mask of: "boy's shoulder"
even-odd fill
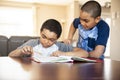
[[[109,32],[110,28],[108,24],[103,20],[100,20],[98,24],[96,25],[98,30],[98,32],[105,32],[103,33]]]
[[[40,41],[39,39],[31,39],[26,42],[33,44],[31,43],[38,43],[39,45]]]
[[[101,19],[98,23],[97,25],[98,27],[101,26],[105,26],[109,27],[110,26],[106,23],[108,22],[105,22],[105,21]]]
[[[31,39],[29,40],[23,44],[19,47],[17,48],[21,48],[25,46],[32,46],[33,47],[39,44],[40,42],[40,40],[38,39]]]
[[[59,41],[55,43],[56,45],[56,47],[57,45],[60,51],[66,51],[64,52],[71,51],[73,50],[73,46],[71,45],[66,44],[61,41]]]
[[[61,41],[57,41],[55,44],[58,46],[61,46],[65,44]]]
[[[75,18],[73,22],[74,27],[77,28],[78,28],[78,26],[80,23],[80,18]]]
[[[74,22],[79,23],[80,23],[80,18],[76,18],[75,17]]]
[[[59,46],[59,45],[64,46],[70,46],[72,45],[66,44],[62,41],[57,41],[55,44]]]

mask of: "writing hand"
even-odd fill
[[[26,46],[22,48],[21,51],[22,54],[27,54],[28,55],[33,54],[33,48],[30,46]]]

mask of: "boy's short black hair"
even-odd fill
[[[101,5],[96,1],[89,1],[85,3],[81,8],[82,11],[85,12],[89,13],[91,16],[91,17],[95,18],[99,16],[101,16]]]
[[[56,33],[57,34],[57,38],[59,38],[61,34],[62,30],[61,24],[59,23],[60,22],[54,19],[49,19],[47,20],[43,23],[41,29],[40,30],[42,33],[43,29],[47,29],[51,31],[52,32]]]

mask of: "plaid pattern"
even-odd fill
[[[94,49],[88,46],[88,38],[94,38],[96,42],[98,35],[98,30],[96,26],[92,29],[90,30],[85,30],[80,23],[78,26],[79,36],[78,43],[78,47],[79,47],[87,51],[92,51]]]

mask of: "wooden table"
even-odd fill
[[[80,63],[82,62],[76,63],[37,63],[33,61],[30,60],[30,58],[16,58],[4,57],[0,57],[0,80],[120,80],[120,62],[118,61],[113,61],[109,59],[105,59],[103,63]]]

